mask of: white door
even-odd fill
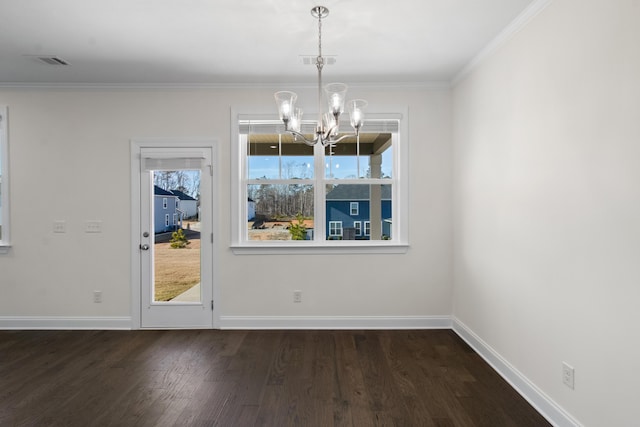
[[[211,146],[170,146],[136,146],[139,162],[139,225],[137,238],[139,261],[140,295],[140,328],[211,328],[213,324],[213,197],[212,177],[213,173],[213,150]]]

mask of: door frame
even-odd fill
[[[212,325],[213,329],[219,329],[220,319],[220,304],[218,280],[218,264],[219,254],[217,240],[219,235],[218,224],[218,208],[219,188],[218,171],[219,167],[218,144],[217,140],[210,138],[136,138],[130,140],[130,163],[131,171],[130,175],[131,187],[131,222],[130,249],[131,271],[130,281],[131,299],[131,329],[141,329],[141,265],[140,261],[141,209],[141,200],[140,181],[142,172],[141,167],[141,153],[143,148],[210,148],[212,155],[212,162],[211,177],[212,181],[211,222],[210,227],[213,241],[212,248],[212,293],[215,303],[212,315]]]

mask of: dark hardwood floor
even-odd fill
[[[545,420],[451,330],[394,331],[244,331],[183,330],[173,331],[0,331],[0,426],[157,426],[190,425],[205,426],[504,426],[550,426]]]

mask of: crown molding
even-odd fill
[[[541,12],[551,4],[553,0],[535,0],[489,43],[470,61],[462,69],[450,82],[450,87],[454,87],[484,62],[509,41],[529,23],[534,18]]]
[[[121,83],[58,83],[54,82],[36,83],[14,82],[0,82],[0,89],[11,90],[76,90],[99,91],[166,90],[271,90],[282,88],[293,89],[317,89],[316,83],[312,82],[306,83],[230,83]],[[451,84],[447,81],[414,81],[412,82],[360,82],[348,83],[350,87],[364,89],[413,89],[417,88],[426,89],[449,89]]]

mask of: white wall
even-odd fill
[[[640,378],[640,197],[640,2],[636,0],[556,0],[506,45],[453,89],[454,183],[454,316],[543,392],[586,426],[632,426],[640,420],[637,389]],[[561,381],[562,360],[575,366],[575,391],[564,386]]]
[[[448,89],[409,88],[355,89],[353,95],[367,97],[371,104],[409,106],[411,187],[410,210],[411,223],[409,252],[399,255],[279,256],[234,255],[230,250],[230,106],[249,106],[276,111],[271,89],[146,90],[0,89],[0,103],[9,105],[12,193],[12,252],[0,258],[0,317],[11,318],[53,316],[131,316],[130,249],[130,139],[144,137],[211,137],[218,140],[220,161],[218,229],[219,299],[216,304],[222,316],[449,316],[451,311],[450,204],[450,93]],[[104,230],[102,234],[83,234],[83,221],[101,218]],[[67,220],[67,234],[52,234],[53,220]],[[297,288],[304,292],[304,303],[293,305],[291,292]],[[92,303],[92,290],[103,290],[103,304]],[[303,96],[314,97],[313,89]]]

